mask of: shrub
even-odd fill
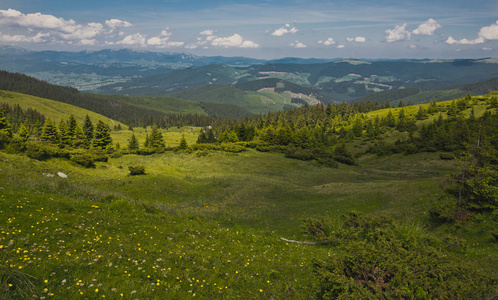
[[[234,144],[224,144],[223,147],[223,151],[228,152],[237,153],[241,152],[246,151],[246,148],[240,145]]]
[[[341,250],[324,260],[314,260],[314,271],[316,275],[317,298],[323,299],[485,299],[492,295],[497,282],[496,276],[486,272],[450,253],[455,248],[455,239],[442,239],[432,236],[416,225],[404,225],[389,218],[364,216],[355,212],[342,216],[344,220],[341,228],[331,231],[328,222],[317,220],[305,222],[307,230],[320,241],[336,240],[341,246]],[[464,241],[458,240],[456,244],[460,247]]]
[[[133,176],[138,175],[145,175],[145,166],[141,165],[138,165],[134,166],[129,166],[128,168],[130,172],[129,175]]]
[[[95,161],[92,155],[85,153],[75,153],[70,156],[70,160],[78,164],[87,168],[95,167]]]
[[[209,151],[203,150],[197,150],[195,154],[196,157],[203,157],[208,155],[209,153]]]

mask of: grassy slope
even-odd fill
[[[87,114],[91,119],[95,123],[101,120],[108,125],[112,126],[120,124],[126,128],[127,126],[121,123],[91,111],[68,104],[46,99],[24,94],[7,91],[0,91],[0,102],[9,104],[11,106],[19,104],[21,108],[25,110],[31,108],[36,110],[55,121],[62,119],[67,119],[72,113],[80,125],[81,123],[82,125]]]
[[[359,166],[340,165],[338,169],[324,168],[313,163],[283,158],[282,154],[261,153],[250,150],[238,154],[212,152],[206,157],[168,152],[149,156],[126,155],[88,169],[73,165],[65,160],[55,159],[39,162],[23,156],[0,153],[0,261],[14,269],[32,276],[35,287],[33,294],[43,297],[53,293],[55,299],[98,298],[118,298],[122,292],[124,298],[158,299],[183,299],[192,297],[226,299],[287,298],[308,299],[313,296],[312,260],[334,255],[329,247],[287,244],[280,237],[298,240],[308,239],[299,231],[303,217],[335,217],[352,209],[375,214],[388,214],[409,224],[429,224],[428,210],[442,194],[439,184],[444,176],[455,168],[453,161],[440,160],[437,153],[380,157],[368,155],[359,158]],[[480,265],[486,271],[496,273],[498,244],[477,232],[489,223],[485,217],[461,225],[456,229],[468,242],[465,259]],[[189,144],[194,142],[199,128],[170,128],[164,135],[168,145],[177,146],[183,132]],[[147,176],[127,177],[128,165],[145,165]],[[113,132],[113,139],[124,145],[131,131]],[[42,173],[68,173],[69,179],[45,177]],[[141,144],[145,138],[144,128],[134,128]],[[443,234],[453,229],[442,226],[434,229],[436,234]],[[404,107],[406,114],[415,113],[419,107]],[[477,116],[485,110],[484,105],[475,106]],[[382,115],[387,114],[386,110],[369,113]]]
[[[358,168],[341,165],[339,169],[323,168],[312,163],[288,159],[279,154],[259,153],[251,150],[240,154],[215,152],[205,157],[167,152],[161,155],[141,156],[130,155],[110,160],[108,164],[99,163],[95,169],[85,169],[57,159],[41,162],[18,156],[0,153],[0,193],[2,200],[0,204],[0,261],[33,276],[37,295],[52,293],[58,298],[74,299],[80,296],[116,298],[121,292],[127,297],[154,299],[183,299],[192,297],[229,299],[236,298],[310,298],[313,294],[311,260],[332,255],[330,248],[291,244],[280,241],[280,237],[306,241],[299,228],[303,217],[335,216],[352,209],[373,213],[385,213],[410,222],[428,222],[428,209],[441,193],[438,183],[444,174],[453,169],[452,162],[438,160],[437,154],[401,155],[387,158],[363,157]],[[482,244],[467,259],[496,262],[496,243],[477,235],[469,241]],[[127,177],[127,166],[144,164],[147,176]],[[44,177],[42,173],[68,173],[69,179]]]

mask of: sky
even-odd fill
[[[143,51],[170,52],[182,52],[205,56],[241,56],[265,59],[273,59],[287,57],[320,58],[415,59],[430,58],[437,59],[498,57],[498,0],[467,1],[461,0],[422,0],[418,1],[360,0],[325,1],[321,0],[258,0],[246,1],[224,0],[87,0],[0,0],[0,44],[35,50],[75,51],[126,48]]]

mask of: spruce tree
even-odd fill
[[[47,142],[54,144],[58,144],[59,142],[59,136],[56,125],[55,124],[50,118],[47,118],[42,128],[41,139],[42,141]]]
[[[92,144],[94,147],[98,147],[104,149],[109,145],[112,143],[112,139],[110,135],[110,131],[109,126],[102,122],[103,121],[98,121],[98,122],[95,129],[94,136]]]
[[[84,133],[82,129],[79,125],[76,125],[74,133],[73,142],[73,147],[76,148],[88,148],[90,144],[90,142],[87,137]]]
[[[28,140],[30,135],[28,130],[24,124],[25,123],[21,123],[20,125],[17,133],[20,138],[24,141],[26,141]]]
[[[89,116],[87,115],[86,115],[83,127],[83,131],[89,141],[92,141],[94,134],[94,126]]]
[[[184,150],[187,149],[188,145],[185,138],[184,134],[182,134],[182,137],[180,141],[179,148]]]
[[[161,131],[156,127],[158,126],[153,126],[152,129],[151,134],[149,138],[149,147],[151,147],[155,149],[160,149],[165,147],[165,145]]]
[[[4,114],[4,108],[2,107],[0,107],[0,135],[4,137],[5,139],[13,137],[12,136],[12,129],[10,124],[7,120]]]
[[[74,137],[76,129],[77,124],[78,125],[76,120],[73,114],[71,114],[69,118],[67,123],[68,131],[69,136]]]
[[[207,137],[205,132],[202,128],[200,132],[200,133],[196,142],[198,144],[207,143]]]
[[[62,120],[61,119],[58,125],[59,135],[59,140],[60,144],[62,147],[67,146],[71,146],[72,144],[72,135],[69,134],[69,131],[66,122],[65,122]]]
[[[133,133],[130,139],[129,140],[128,146],[128,150],[133,151],[135,151],[139,149],[139,145],[138,141],[136,137]]]

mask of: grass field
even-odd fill
[[[50,297],[54,299],[98,298],[153,299],[183,299],[188,298],[215,299],[308,299],[314,295],[313,259],[334,255],[334,248],[286,243],[279,239],[308,240],[299,227],[304,217],[335,217],[352,209],[375,214],[388,214],[409,223],[429,224],[428,210],[441,193],[438,184],[445,173],[453,169],[452,162],[439,160],[436,154],[423,154],[385,158],[366,156],[360,159],[360,166],[341,166],[337,169],[325,168],[310,162],[287,159],[280,154],[261,153],[251,150],[240,153],[211,152],[207,157],[169,152],[147,156],[126,155],[89,169],[76,166],[65,160],[35,161],[23,156],[0,153],[0,261],[14,272],[25,274],[34,285],[29,292],[39,297]],[[496,262],[496,242],[466,233],[481,246],[475,248],[470,258]],[[128,176],[128,165],[145,165],[147,176]],[[66,173],[69,178],[47,177],[42,174]]]

